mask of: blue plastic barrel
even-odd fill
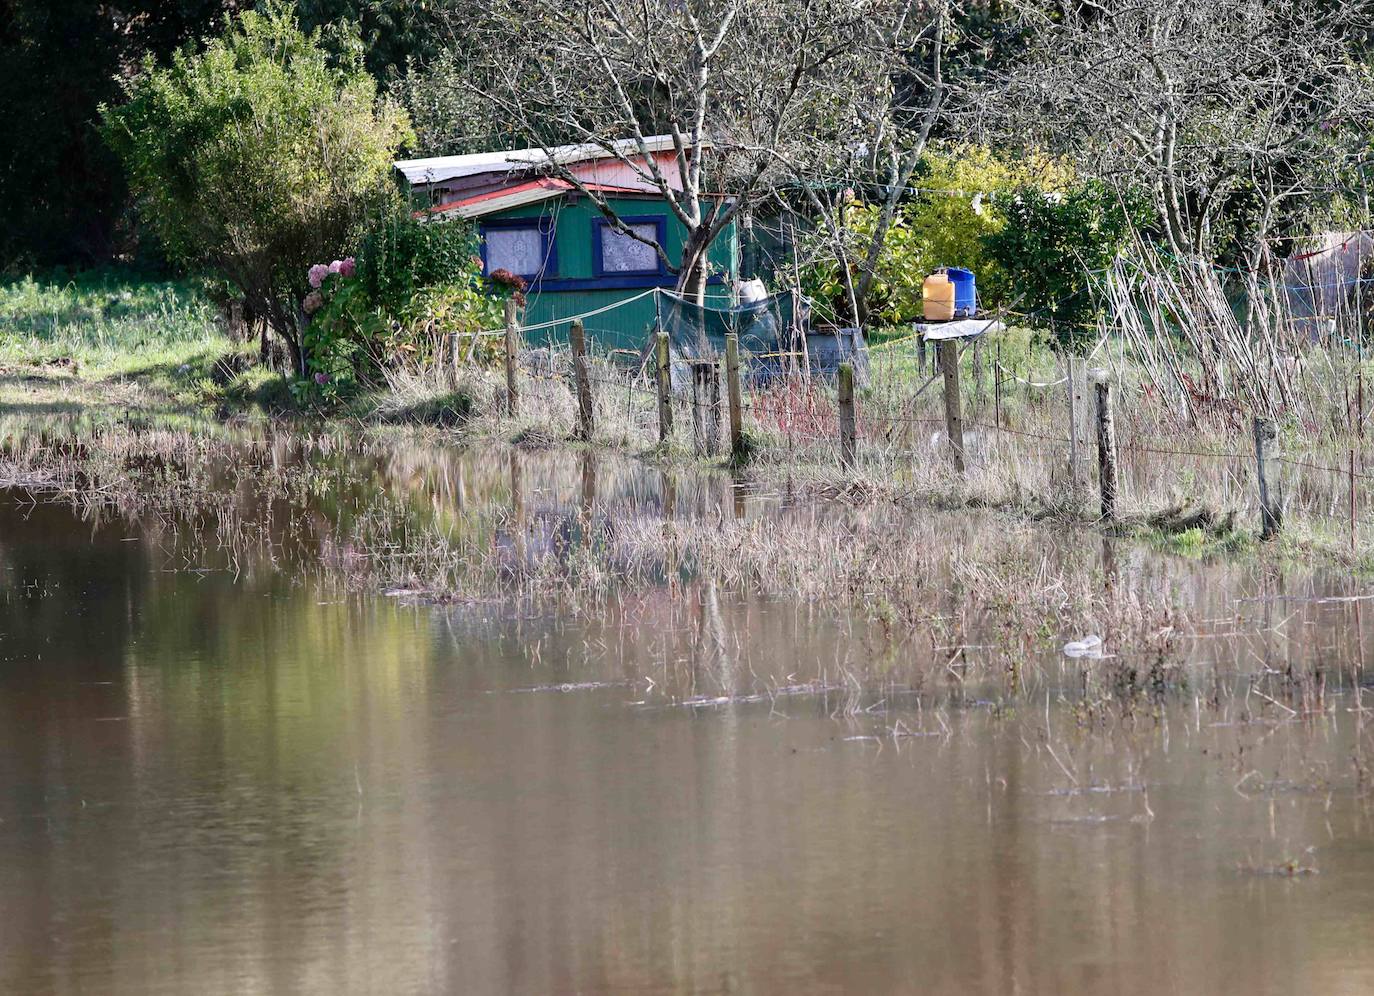
[[[955,267],[949,267],[946,271],[948,278],[954,286],[955,296],[955,317],[971,317],[976,314],[977,306],[976,280],[973,272],[967,269]]]

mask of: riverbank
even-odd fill
[[[1080,444],[1079,474],[1069,474],[1066,390],[1052,354],[1015,329],[985,350],[968,350],[961,361],[966,470],[952,467],[935,369],[910,340],[881,335],[870,350],[869,385],[857,395],[856,458],[848,467],[840,460],[837,405],[832,384],[772,376],[747,384],[742,404],[745,440],[744,478],[809,498],[900,508],[912,516],[934,509],[988,510],[1019,520],[1052,521],[1143,539],[1162,549],[1194,557],[1244,557],[1279,563],[1312,559],[1362,574],[1374,572],[1374,519],[1361,497],[1371,476],[1364,441],[1293,423],[1282,426],[1276,484],[1285,496],[1285,529],[1276,542],[1258,543],[1259,513],[1253,451],[1243,421],[1226,412],[1184,428],[1155,404],[1134,367],[1107,354],[1100,361],[1116,366],[1120,490],[1116,521],[1103,523],[1093,480],[1095,457],[1090,443]],[[517,367],[518,405],[511,413],[504,372],[468,366],[454,375],[394,370],[380,389],[355,395],[331,409],[300,408],[285,379],[257,364],[255,346],[234,342],[202,286],[105,272],[43,281],[28,278],[0,286],[0,408],[13,417],[73,416],[85,425],[103,420],[181,418],[226,421],[286,419],[310,433],[331,424],[376,431],[406,425],[456,443],[619,453],[661,468],[700,469],[723,466],[728,428],[725,411],[685,393],[672,398],[673,428],[664,444],[656,392],[645,370],[594,352],[588,362],[592,426],[584,427],[572,385],[572,361],[566,349],[526,348]]]

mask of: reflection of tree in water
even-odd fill
[[[146,584],[148,560],[144,547],[121,528],[98,528],[80,522],[67,507],[51,504],[30,504],[20,496],[0,494],[0,680],[12,686],[15,681],[98,680],[117,673],[136,617],[133,611]]]
[[[148,578],[148,559],[141,543],[127,542],[123,529],[93,529],[60,505],[31,504],[18,495],[0,492],[0,787],[0,825],[5,830],[10,889],[0,890],[10,940],[0,946],[0,955],[13,945],[33,970],[50,963],[59,940],[52,919],[70,897],[81,895],[89,885],[80,863],[70,860],[52,826],[85,806],[85,793],[72,774],[83,743],[96,750],[120,751],[125,734],[121,723],[103,721],[125,712],[120,686],[125,653],[139,624],[138,610]],[[115,766],[100,787],[110,798],[126,790],[129,782],[127,767]],[[102,923],[91,924],[96,937],[105,932]],[[9,988],[1,971],[0,988]]]

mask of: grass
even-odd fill
[[[252,363],[252,348],[229,340],[222,318],[198,282],[155,278],[116,268],[71,274],[59,270],[0,281],[0,404],[38,412],[116,408],[149,410],[192,409],[212,400],[216,389],[235,380]]]
[[[760,510],[703,507],[688,496],[709,483],[698,474],[663,470],[660,496],[643,493],[643,464],[628,459],[630,486],[616,484],[617,461],[491,445],[471,460],[436,430],[323,426],[303,432],[284,425],[90,417],[85,420],[16,418],[0,422],[0,487],[19,487],[92,517],[137,520],[179,561],[244,571],[278,570],[352,591],[394,591],[433,601],[536,605],[576,614],[598,614],[611,599],[666,587],[676,593],[704,583],[743,597],[763,596],[813,608],[852,622],[857,648],[844,676],[869,697],[942,689],[952,675],[977,698],[1009,703],[1065,685],[1058,650],[1067,641],[1100,633],[1106,655],[1086,662],[1093,693],[1082,700],[1082,723],[1092,727],[1153,708],[1162,693],[1187,693],[1195,682],[1192,637],[1217,622],[1191,619],[1176,566],[1143,562],[1128,543],[1109,559],[1101,542],[997,512],[918,513],[894,504],[797,501],[780,492]],[[1268,668],[1237,641],[1232,679],[1261,683],[1266,697],[1297,705],[1310,690],[1308,679]],[[1206,539],[1185,530],[1174,538],[1183,553]]]
[[[629,453],[660,467],[730,467],[747,480],[778,483],[816,497],[941,509],[992,509],[1019,517],[1096,525],[1098,516],[1091,474],[1094,442],[1086,442],[1089,481],[1075,484],[1066,474],[1067,407],[1059,360],[1023,329],[1012,329],[961,357],[968,472],[960,476],[949,468],[940,381],[931,382],[933,355],[921,362],[914,339],[891,330],[873,336],[870,384],[859,396],[859,460],[853,469],[838,464],[835,391],[827,383],[784,380],[747,387],[743,455],[735,460],[694,451],[690,398],[674,398],[675,431],[668,446],[659,443],[656,396],[650,383],[604,358],[591,358],[596,428],[591,440],[574,444],[578,426],[567,351],[534,350],[522,375],[518,414],[507,414],[502,372],[478,367],[463,370],[457,384],[431,370],[397,369],[376,390],[358,392],[328,415],[351,423],[436,426],[462,439],[537,447],[568,445]],[[229,342],[217,311],[195,283],[144,279],[119,270],[74,275],[27,276],[0,285],[0,403],[27,414],[94,411],[210,411],[224,418],[245,413],[300,414],[284,378],[255,365],[251,347]],[[1153,400],[1149,383],[1109,345],[1094,361],[1114,367],[1122,482],[1118,532],[1131,532],[1168,551],[1200,558],[1270,554],[1252,539],[1257,500],[1247,427],[1224,412],[1185,426]],[[1330,432],[1334,418],[1322,417],[1320,429],[1294,420],[1282,427],[1288,512],[1278,556],[1319,556],[1345,567],[1374,571],[1374,518],[1367,502],[1356,511],[1357,544],[1350,544],[1347,481],[1339,471],[1356,445],[1361,473],[1367,466],[1363,443]],[[1304,373],[1308,412],[1322,399],[1338,407],[1345,384],[1325,383],[1322,364],[1313,361]]]

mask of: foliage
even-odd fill
[[[122,84],[148,55],[161,66],[184,44],[216,32],[224,16],[262,5],[249,0],[0,0],[0,135],[22,135],[24,140],[0,143],[0,214],[11,223],[0,229],[0,268],[22,265],[96,265],[135,251],[141,260],[155,258],[157,249],[129,211],[128,192],[118,162],[98,132],[99,106],[123,101]],[[438,6],[428,0],[293,0],[297,16],[308,31],[319,27],[327,49],[362,61],[377,80],[401,82],[412,63],[428,62],[439,46],[434,16]]]
[[[309,374],[292,388],[298,400],[335,404],[361,384],[373,384],[386,369],[404,366],[432,366],[444,359],[443,345],[453,337],[500,326],[504,292],[493,293],[484,280],[474,230],[461,222],[423,222],[403,213],[391,213],[373,226],[362,239],[358,257],[310,268],[307,281],[316,289],[306,296],[302,307],[310,316],[306,332]]]
[[[1038,153],[1016,160],[999,157],[983,145],[959,144],[928,152],[915,172],[913,196],[899,207],[882,239],[869,292],[868,319],[878,326],[916,320],[922,313],[922,286],[925,276],[942,266],[964,266],[978,275],[980,299],[993,305],[1003,302],[1007,286],[1006,274],[985,250],[984,238],[1005,226],[1004,196],[1022,187],[1048,193],[1065,191],[1071,181],[1070,169]],[[818,245],[816,254],[821,259],[803,273],[803,289],[834,318],[850,313],[845,301],[847,291],[837,262]],[[845,249],[853,272],[858,269],[868,244],[876,236],[882,208],[875,204],[853,204],[843,214],[846,238]]]
[[[1005,213],[1006,224],[983,238],[986,254],[1002,271],[1033,328],[1047,330],[1058,345],[1079,352],[1091,345],[1102,304],[1093,289],[1094,274],[1101,273],[1125,248],[1133,230],[1146,222],[1149,210],[1138,201],[1124,201],[1099,182],[1090,181],[1078,184],[1063,194],[1024,187],[1000,198],[999,208]]]
[[[299,309],[309,265],[319,259],[341,255],[365,218],[388,196],[390,163],[410,132],[404,114],[387,100],[378,101],[376,84],[355,59],[334,63],[317,33],[303,33],[287,3],[271,0],[263,12],[247,11],[199,53],[181,49],[166,69],[146,60],[142,74],[127,85],[128,104],[103,107],[103,132],[124,163],[144,215],[179,262],[223,274],[286,341],[298,372],[306,370]]]
[[[435,28],[435,4],[411,0],[293,0],[300,23],[308,30],[317,28],[336,35],[341,51],[357,51],[370,73],[380,81],[396,79],[404,75],[411,62],[426,62],[437,53],[439,35]]]
[[[90,265],[108,262],[130,240],[120,224],[126,192],[118,164],[93,126],[101,103],[120,99],[119,79],[146,54],[158,62],[220,15],[224,0],[73,0],[0,0],[0,136],[0,215],[0,269],[22,265]]]
[[[868,300],[867,318],[878,324],[895,324],[914,316],[920,309],[922,274],[919,261],[922,252],[914,232],[899,212],[892,220],[882,238]],[[802,291],[816,304],[821,317],[840,323],[853,312],[847,299],[849,291],[838,259],[821,248],[813,247],[820,260],[802,271]],[[881,222],[880,205],[853,203],[843,215],[846,261],[851,274],[858,272],[860,255]]]
[[[911,229],[922,254],[916,265],[925,274],[945,265],[968,268],[977,274],[980,298],[993,306],[1005,302],[1008,288],[1004,270],[986,254],[984,239],[1004,226],[1007,220],[1001,205],[1002,196],[1022,187],[1045,193],[1064,193],[1072,183],[1072,171],[1065,165],[1039,152],[1020,157],[999,156],[983,145],[959,144],[926,155],[915,182],[921,193],[902,211],[905,224]]]
[[[372,226],[362,239],[357,256],[359,276],[375,306],[394,312],[403,310],[419,290],[452,281],[469,282],[480,276],[480,256],[476,232],[471,225],[460,222],[433,222],[416,219],[407,212],[398,211],[389,214]]]
[[[1348,190],[1362,190],[1368,169],[1369,122],[1374,111],[1374,80],[1367,68],[1373,20],[1369,4],[1323,0],[1158,0],[1150,4],[1064,5],[1055,0],[1031,0],[1027,12],[1041,24],[1026,59],[986,94],[981,121],[1013,144],[1047,147],[1073,157],[1083,171],[1126,189],[1148,191],[1160,233],[1176,252],[1209,255],[1249,251],[1288,219],[1301,215],[1300,202],[1317,203],[1339,174],[1352,169]]]

